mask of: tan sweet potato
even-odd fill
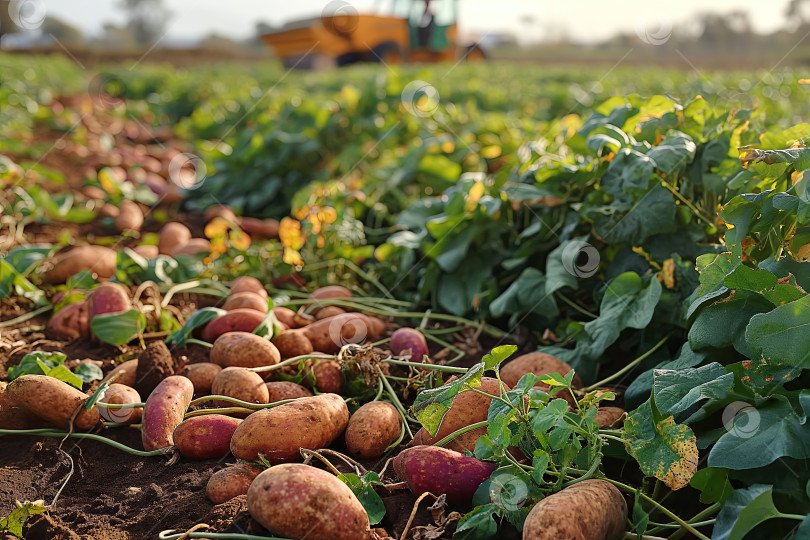
[[[230,439],[241,421],[240,419],[218,414],[209,414],[189,418],[180,423],[175,429],[173,435],[174,443],[182,456],[188,459],[197,460],[213,459],[227,456],[230,452]]]
[[[211,245],[209,240],[202,238],[191,238],[190,240],[173,248],[170,253],[171,257],[184,256],[197,256],[211,252]]]
[[[350,298],[353,296],[351,291],[345,287],[334,285],[319,288],[313,291],[310,295],[310,299],[317,300],[339,298]]]
[[[543,499],[532,508],[525,521],[523,532],[523,540],[556,540],[562,538],[574,538],[584,540],[615,540],[623,535],[627,513],[626,501],[619,490],[607,481],[598,479],[589,479],[577,483]]]
[[[311,359],[306,361],[306,376],[304,380],[307,386],[315,389],[320,393],[330,393],[339,394],[343,391],[344,379],[340,365],[336,360],[324,359]]]
[[[6,391],[8,383],[0,380],[0,429],[32,429],[48,427],[48,423],[24,408],[16,405],[8,395]]]
[[[18,377],[9,383],[5,392],[10,405],[24,408],[40,418],[62,429],[69,429],[70,421],[76,411],[80,409],[73,422],[75,428],[81,430],[90,430],[99,423],[99,411],[95,405],[89,410],[85,410],[84,405],[88,396],[79,390],[64,382],[52,377],[31,374]]]
[[[319,320],[303,328],[304,335],[310,340],[314,349],[330,354],[338,352],[342,346],[352,343],[361,344],[379,337],[384,329],[384,323],[377,318],[358,313],[347,313]]]
[[[368,515],[349,487],[328,472],[304,464],[284,464],[267,469],[258,475],[249,488],[247,495],[248,510],[253,518],[266,528],[282,536],[311,540],[366,540],[371,538]]]
[[[436,446],[415,446],[404,450],[393,460],[393,467],[399,479],[406,482],[412,493],[418,496],[428,491],[436,495],[445,494],[449,503],[469,505],[480,484],[487,480],[497,467],[495,463],[484,462],[474,457],[469,457],[462,453]]]
[[[140,231],[143,225],[144,219],[143,212],[138,204],[129,200],[123,200],[119,206],[119,213],[114,222],[116,230],[120,233],[127,231]]]
[[[202,332],[202,336],[204,340],[212,343],[222,335],[229,332],[251,332],[257,328],[264,320],[266,314],[255,310],[244,308],[237,308],[217,317],[208,323]]]
[[[186,365],[181,374],[189,379],[193,384],[195,394],[206,394],[210,392],[212,387],[213,381],[216,376],[222,369],[222,367],[212,362],[203,362]]]
[[[183,421],[183,417],[193,397],[193,385],[187,378],[180,376],[170,376],[165,379],[152,391],[147,400],[143,411],[142,430],[142,441],[145,450],[150,451],[174,445],[173,434],[175,428]]]
[[[157,257],[159,254],[159,248],[154,245],[148,245],[145,244],[137,246],[132,250],[138,254],[147,259],[151,259]]]
[[[604,406],[606,407],[599,407],[595,420],[598,423],[599,427],[614,427],[622,423],[625,413],[624,409],[617,407]]]
[[[214,379],[211,390],[214,395],[222,395],[253,403],[268,403],[269,394],[262,378],[259,374],[240,367],[227,367],[218,373]],[[214,403],[221,407],[229,407],[234,405],[232,403],[224,401],[215,401]]]
[[[251,276],[240,276],[233,281],[230,286],[230,293],[232,295],[244,292],[252,292],[263,296],[264,298],[268,298],[268,294],[261,281]]]
[[[90,335],[90,320],[88,310],[88,303],[84,300],[64,306],[50,318],[45,329],[46,336],[55,340],[74,340],[82,338],[88,338]]]
[[[142,408],[117,409],[104,407],[101,403],[118,404],[126,404],[141,403],[141,397],[135,389],[122,384],[112,383],[108,388],[99,401],[98,407],[100,416],[106,421],[119,423],[130,424],[138,422],[142,416]]]
[[[486,420],[490,404],[491,398],[473,391],[460,392],[454,399],[452,406],[445,416],[435,437],[431,437],[427,430],[422,428],[415,434],[412,444],[417,445],[432,445],[451,433],[474,423]],[[480,436],[486,433],[486,428],[482,427],[462,435],[448,443],[445,447],[462,453],[467,450],[473,453],[477,441]],[[484,376],[478,390],[494,396],[500,395],[499,383],[497,379]],[[511,389],[507,385],[505,390]]]
[[[83,270],[87,270],[101,278],[107,279],[113,276],[116,266],[116,252],[112,249],[102,246],[81,246],[58,254],[51,260],[52,268],[45,272],[45,280],[51,284],[61,284],[66,282],[68,278]]]
[[[278,321],[285,325],[289,328],[295,328],[298,326],[295,317],[295,312],[288,308],[282,307],[274,307],[273,312],[276,317]]]
[[[395,407],[391,403],[380,401],[373,401],[363,405],[351,416],[345,434],[346,445],[349,451],[358,456],[365,459],[376,459],[383,455],[384,451],[401,435],[402,423],[401,418]]]
[[[216,339],[209,353],[210,361],[222,367],[262,367],[276,364],[282,359],[275,345],[266,339],[250,332],[236,332],[224,333]],[[269,376],[270,371],[263,374]]]
[[[292,357],[310,354],[313,352],[313,345],[301,330],[289,330],[282,333],[273,340],[273,342],[279,352],[282,359],[292,358]]]
[[[515,386],[520,378],[527,373],[532,373],[536,375],[541,375],[551,373],[557,373],[561,375],[565,375],[572,370],[571,366],[551,355],[544,353],[537,352],[523,355],[509,361],[501,367],[500,371],[501,379],[507,384],[511,386]],[[572,381],[573,388],[582,388],[582,382],[579,375],[575,375]],[[548,385],[539,382],[535,388],[548,389]]]
[[[114,375],[118,375],[114,382],[119,384],[128,386],[134,388],[136,381],[136,377],[138,361],[136,358],[122,363],[109,372],[107,374],[101,382],[105,382],[112,379]]]
[[[273,464],[301,459],[300,448],[317,449],[327,447],[344,432],[349,420],[349,412],[343,398],[335,394],[323,394],[318,396],[297,399],[296,401],[269,409],[260,410],[250,414],[237,429],[231,440],[231,451],[236,458],[246,460],[256,460],[260,454]]]
[[[173,249],[186,243],[192,239],[192,233],[184,224],[176,222],[171,222],[164,225],[161,229],[159,234],[158,247],[159,253],[165,255],[170,255]]]
[[[206,487],[206,495],[214,504],[221,504],[235,497],[246,494],[250,485],[253,481],[264,469],[261,467],[248,463],[237,463],[226,467],[214,473],[210,478]]]
[[[274,381],[265,383],[269,394],[268,403],[290,399],[294,399],[302,397],[311,397],[312,393],[306,388],[290,381]]]
[[[227,206],[220,204],[212,205],[206,208],[203,215],[205,221],[207,222],[217,217],[221,217],[232,223],[237,223],[238,221],[236,216],[232,210]]]
[[[225,301],[222,306],[222,309],[229,310],[240,308],[244,308],[253,309],[267,314],[268,308],[268,302],[267,297],[257,293],[251,292],[241,292],[239,293],[231,294]]]
[[[347,313],[345,310],[337,306],[326,306],[316,310],[312,314],[316,320],[324,319]]]
[[[277,220],[271,218],[265,219],[259,219],[247,217],[243,217],[240,221],[240,227],[250,236],[257,239],[270,239],[278,237],[279,223]]]

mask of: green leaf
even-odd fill
[[[59,365],[52,369],[50,369],[40,361],[38,361],[45,375],[46,375],[67,383],[76,388],[81,390],[83,384],[83,380],[77,376],[66,367],[63,365]]]
[[[780,515],[773,502],[773,486],[755,484],[746,489],[737,489],[727,498],[717,517],[712,536],[712,540],[743,540],[749,532],[762,522]]]
[[[374,489],[373,482],[370,482],[360,478],[355,474],[350,473],[338,475],[338,479],[342,481],[350,488],[362,505],[368,515],[370,524],[375,525],[380,523],[385,515],[386,511],[384,504],[380,497]]]
[[[677,357],[673,360],[664,363],[639,375],[631,384],[625,392],[625,398],[628,408],[634,408],[646,400],[652,389],[655,369],[664,369],[677,370],[696,366],[703,362],[707,356],[707,352],[694,352],[687,342],[682,347]]]
[[[691,137],[679,131],[673,130],[667,134],[665,139],[646,153],[647,157],[652,159],[655,163],[656,168],[665,173],[669,174],[684,168],[693,161],[697,147]]]
[[[763,313],[752,317],[745,331],[745,339],[757,357],[763,357],[767,362],[771,362],[804,368],[810,367],[810,294],[802,298],[778,307],[767,313]]]
[[[454,540],[489,540],[497,536],[498,526],[493,516],[498,510],[498,506],[491,503],[478,506],[461,518],[453,536]]]
[[[721,468],[707,467],[697,471],[690,481],[690,486],[700,491],[700,501],[705,504],[711,504],[717,502],[723,502],[732,493],[733,489],[728,479],[728,471]]]
[[[181,347],[186,344],[186,340],[190,338],[192,333],[198,328],[202,327],[215,318],[226,313],[224,309],[213,307],[207,307],[197,311],[188,318],[185,325],[181,329],[167,337],[165,342],[176,347]]]
[[[550,317],[556,316],[557,312],[556,304],[551,293],[547,291],[545,275],[535,268],[527,268],[521,274],[507,289],[490,304],[490,311],[494,317],[515,313],[521,314],[536,313]]]
[[[649,401],[628,415],[624,425],[627,452],[635,458],[644,474],[658,478],[674,491],[687,485],[697,470],[698,462],[698,452],[695,435],[689,427],[675,423],[672,415],[656,420],[653,413],[652,405]]]
[[[436,388],[421,391],[415,400],[412,409],[416,418],[431,435],[435,436],[439,429],[442,421],[457,394],[463,391],[480,386],[485,367],[482,362],[472,367],[461,377],[451,382]]]
[[[694,320],[688,334],[688,338],[691,348],[697,351],[708,347],[721,348],[732,346],[741,354],[751,356],[751,350],[745,339],[745,329],[754,316],[772,310],[774,305],[760,294],[742,290],[737,290],[733,297],[729,297],[702,308]]]
[[[517,351],[518,347],[515,345],[502,345],[494,348],[488,353],[482,357],[481,362],[483,363],[485,371],[494,369]]]
[[[82,270],[67,279],[66,284],[66,288],[69,290],[73,289],[88,290],[94,287],[97,283],[93,277],[92,273],[86,270]]]
[[[8,369],[8,377],[9,381],[13,380],[23,375],[32,374],[46,374],[42,366],[46,367],[48,371],[60,365],[63,365],[67,357],[64,353],[58,352],[35,351],[27,354],[22,358],[19,364]]]
[[[91,323],[91,328],[95,336],[103,342],[118,346],[124,345],[140,334],[146,326],[144,315],[134,308],[124,312],[99,315],[92,318]]]
[[[770,401],[758,407],[743,407],[736,411],[732,410],[733,416],[724,422],[727,432],[723,434],[711,449],[708,459],[708,465],[712,467],[722,467],[734,470],[752,469],[763,467],[784,456],[800,459],[810,458],[810,432],[807,428],[806,417],[798,415],[784,396],[774,395]]]
[[[664,414],[676,414],[686,410],[700,401],[707,399],[723,399],[734,385],[734,373],[728,373],[722,365],[714,362],[698,368],[691,368],[676,370],[655,370],[653,388],[656,406]]]
[[[23,504],[17,503],[17,507],[5,518],[0,521],[0,532],[6,532],[15,536],[21,539],[23,538],[23,526],[26,520],[31,516],[44,513],[48,510],[41,504],[41,500],[34,502],[27,502]]]
[[[626,212],[616,211],[611,211],[609,216],[598,221],[595,228],[598,236],[608,243],[615,244],[625,243],[630,244],[640,244],[653,235],[673,231],[674,227],[676,206],[672,196],[668,190],[659,184],[653,187],[629,208]]]
[[[86,383],[91,381],[103,379],[103,371],[97,365],[87,362],[79,364],[74,370],[74,372],[80,379]]]

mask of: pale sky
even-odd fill
[[[748,11],[755,31],[766,34],[785,25],[785,10],[789,0],[682,0],[666,2],[647,0],[460,0],[460,29],[464,35],[480,35],[486,32],[511,32],[524,39],[531,30],[522,21],[527,14],[536,19],[531,34],[535,40],[564,29],[566,34],[574,40],[588,42],[600,41],[622,31],[633,33],[639,22],[663,20],[675,26],[694,20],[696,14],[709,10],[722,13],[737,9]],[[164,0],[173,14],[169,24],[169,37],[176,39],[190,39],[214,32],[236,38],[244,38],[252,34],[255,21],[262,20],[277,26],[291,19],[320,15],[329,0]],[[32,0],[43,4],[47,13],[59,17],[91,34],[97,33],[104,21],[121,22],[125,19],[113,0]],[[345,0],[362,13],[383,12],[390,7],[392,0]]]

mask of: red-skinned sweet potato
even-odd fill
[[[211,251],[211,246],[210,241],[204,238],[192,238],[185,243],[176,246],[172,249],[170,254],[172,257],[187,256],[196,257]]]
[[[334,285],[321,287],[315,290],[310,294],[310,299],[317,300],[339,298],[350,298],[353,296],[351,291],[345,287]]]
[[[295,318],[295,312],[289,308],[281,307],[274,307],[273,312],[277,320],[289,328],[296,328],[297,324]]]
[[[248,463],[237,463],[226,467],[214,473],[210,478],[206,487],[206,495],[214,504],[221,504],[235,497],[246,494],[252,481],[265,469],[261,467]]]
[[[349,487],[328,472],[304,464],[284,464],[267,469],[258,475],[249,488],[247,495],[248,510],[253,518],[266,528],[282,536],[311,540],[369,540],[371,536],[368,515]]]
[[[11,397],[7,395],[6,390],[8,383],[0,380],[0,429],[34,429],[48,427],[48,423],[26,409],[13,403]]]
[[[175,429],[173,434],[174,444],[184,458],[195,460],[214,459],[224,457],[230,453],[230,439],[241,421],[240,419],[218,414],[209,414],[189,418],[180,423]]]
[[[406,351],[410,351],[410,361],[415,362],[421,362],[424,356],[428,355],[428,348],[426,340],[423,334],[417,330],[410,328],[399,328],[391,335],[390,345],[391,351],[398,356],[405,353]]]
[[[436,495],[446,494],[448,502],[452,504],[469,504],[476,490],[497,468],[496,464],[482,461],[476,458],[467,456],[459,452],[436,446],[415,446],[404,450],[393,460],[393,466],[399,479],[406,482],[412,493],[417,496],[428,491]]]
[[[109,283],[103,283],[91,292],[87,298],[88,306],[88,313],[91,321],[95,316],[113,313],[117,313],[129,310],[132,306],[129,295],[129,290],[120,284],[108,282]]]
[[[134,388],[137,379],[136,375],[137,371],[138,359],[134,359],[123,362],[107,373],[102,382],[110,380],[117,375],[117,376],[113,382],[116,383]]]
[[[620,491],[607,481],[599,479],[588,479],[575,484],[543,499],[531,509],[524,524],[523,540],[556,540],[562,538],[575,538],[583,540],[612,540],[622,537],[627,516],[627,505]]]
[[[212,343],[223,334],[230,332],[251,332],[257,328],[264,320],[266,314],[255,310],[244,308],[237,308],[215,318],[207,324],[203,331],[202,336],[204,340]]]
[[[599,426],[600,427],[613,427],[621,424],[625,414],[625,410],[621,408],[608,406],[602,407],[600,405],[595,419]]]
[[[318,396],[297,399],[296,401],[269,409],[260,410],[250,414],[237,429],[231,440],[231,451],[236,458],[246,460],[256,460],[261,453],[271,464],[293,461],[301,458],[300,448],[314,449],[325,448],[344,432],[349,420],[349,412],[343,398],[335,394],[323,394]]]
[[[307,386],[315,389],[320,393],[330,393],[339,394],[343,391],[344,379],[340,365],[337,361],[328,359],[311,359],[306,361],[306,376],[304,380]]]
[[[82,338],[88,338],[90,335],[90,320],[88,310],[88,303],[84,300],[70,304],[62,308],[51,317],[46,326],[45,333],[50,339],[59,340],[74,340]]]
[[[174,445],[173,434],[176,427],[183,421],[183,417],[193,397],[193,386],[190,380],[184,377],[175,375],[166,378],[152,391],[145,404],[142,423],[142,440],[145,450],[150,451]]]

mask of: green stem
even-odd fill
[[[566,297],[566,296],[555,292],[555,297],[561,300],[568,305],[578,312],[594,319],[599,316],[585,309]]]
[[[295,364],[303,360],[312,359],[334,359],[335,355],[310,354],[308,355],[302,355],[290,358],[279,363],[266,366],[251,368],[244,368],[248,370],[259,373],[261,372],[272,371],[288,365]]]
[[[665,529],[670,528],[677,529],[681,529],[681,526],[677,524],[663,524],[650,521],[649,524],[654,526],[657,528],[663,528]],[[712,519],[699,522],[690,522],[688,523],[694,527],[700,527],[704,526],[713,525],[716,521],[715,519]]]
[[[202,346],[210,349],[211,348],[213,347],[213,344],[200,340],[193,338],[186,338],[185,342],[187,343],[185,344],[193,344]]]
[[[380,367],[376,366],[380,379],[391,399],[392,403],[399,412],[408,434],[411,439],[413,439],[413,434],[408,423],[408,419],[407,412],[397,396],[396,393],[386,378]]]
[[[589,392],[598,388],[620,377],[633,369],[637,365],[653,353],[667,341],[671,334],[670,333],[665,336],[649,350],[632,361],[620,370],[612,375],[585,388],[584,391]]]
[[[488,425],[488,421],[480,421],[461,428],[449,434],[432,445],[442,447],[454,439],[464,434],[475,430]]]
[[[0,328],[11,326],[24,322],[33,318],[54,308],[51,304],[45,306],[24,314],[12,319],[6,321],[0,322]]]
[[[466,373],[469,369],[464,368],[442,365],[413,362],[391,359],[385,359],[383,362],[401,366],[406,366],[421,369],[425,369],[444,372],[455,373]]]
[[[462,350],[458,348],[446,341],[428,333],[424,333],[425,337],[430,340],[438,344],[451,351],[457,353],[454,357],[448,361],[448,364],[454,363],[463,358],[464,358],[465,354]]]
[[[117,404],[102,402],[96,402],[95,405],[101,407],[108,409],[128,409],[141,408],[145,406],[144,402],[138,403]]]
[[[808,517],[805,515],[793,514],[789,514],[779,513],[776,517],[781,518],[799,520],[797,521],[802,521],[806,519]]]
[[[657,508],[682,527],[700,540],[710,540],[710,539],[698,531],[688,523],[668,509],[641,491],[630,486],[609,478],[603,478],[607,481],[619,488],[631,493],[638,493],[639,496],[655,506]]]
[[[159,540],[176,540],[182,538],[187,538],[191,539],[196,538],[216,539],[225,540],[291,540],[287,538],[262,536],[242,533],[222,533],[186,532],[176,533],[174,529],[169,529],[161,532],[158,536]]]
[[[99,435],[86,433],[70,433],[47,429],[32,429],[20,430],[0,429],[0,436],[5,435],[33,435],[62,438],[66,437],[90,439],[95,440],[114,447],[130,454],[142,457],[149,457],[174,452],[174,447],[168,447],[152,451],[143,451],[131,448],[118,442]]]
[[[261,404],[244,401],[236,398],[222,395],[208,395],[195,399],[190,402],[190,406],[209,401],[218,400],[236,404],[246,408],[256,408],[254,409],[270,408],[279,405],[292,402],[292,399],[279,401],[266,404]]]

